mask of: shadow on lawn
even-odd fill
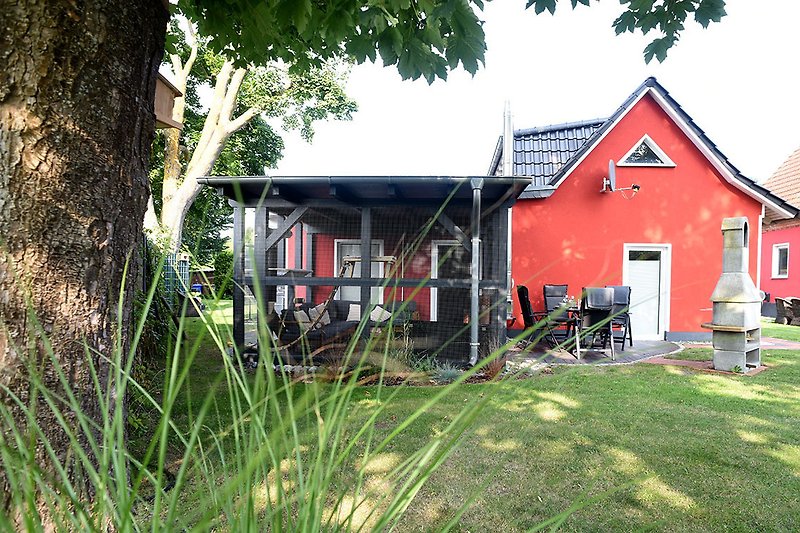
[[[751,378],[670,373],[663,367],[588,368],[559,370],[553,377],[504,384],[464,445],[433,477],[420,495],[424,510],[411,511],[411,519],[426,520],[456,504],[459,486],[498,468],[498,475],[461,521],[466,529],[500,523],[512,530],[532,527],[586,495],[600,494],[644,475],[645,480],[575,514],[566,523],[566,528],[576,530],[620,530],[656,526],[678,529],[715,530],[725,528],[796,530],[800,506],[795,495],[800,493],[800,428],[797,423],[800,412],[800,393],[794,353],[767,354],[770,373]]]

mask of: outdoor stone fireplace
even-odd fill
[[[702,326],[712,330],[713,356],[713,367],[718,370],[746,372],[761,365],[760,331],[760,315],[762,296],[749,275],[749,223],[746,217],[724,218],[722,223],[723,245],[722,274],[712,294],[713,312],[712,322]]]

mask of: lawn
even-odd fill
[[[800,327],[780,324],[776,324],[773,319],[762,319],[762,336],[767,337],[771,337],[800,342]]]
[[[480,397],[487,403],[449,458],[438,468],[414,499],[398,529],[402,531],[434,531],[442,528],[466,500],[474,496],[474,501],[457,522],[456,531],[525,531],[577,504],[578,509],[560,526],[567,531],[627,531],[637,529],[680,531],[787,531],[800,529],[800,352],[775,350],[763,353],[769,370],[754,376],[713,375],[684,368],[643,364],[612,366],[557,367],[553,373],[489,384],[461,385],[425,412],[373,460],[363,486],[378,496],[385,487],[385,474],[442,432],[464,407]],[[387,388],[365,387],[355,390],[347,420],[354,430],[381,404],[385,409],[373,424],[376,440],[394,430],[400,422],[442,389],[438,387],[393,388],[394,397],[386,403]],[[176,406],[176,420],[184,424],[207,396],[213,379],[223,368],[218,351],[204,343],[190,375],[190,392]],[[334,478],[332,488],[341,489],[356,481],[352,472],[344,467]],[[227,428],[225,401],[219,403],[208,426]],[[182,497],[188,513],[198,504],[191,492],[201,486],[190,481]],[[230,465],[215,464],[221,481]],[[197,334],[199,319],[191,319],[189,335]],[[213,315],[216,321],[228,319],[228,309]],[[709,349],[696,349],[693,357],[708,357]],[[295,385],[297,394],[314,385]],[[215,436],[225,438],[221,429]]]

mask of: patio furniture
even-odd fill
[[[793,311],[790,303],[786,299],[777,297],[775,298],[776,310],[776,314],[775,323],[784,325],[788,324],[793,316]]]
[[[791,313],[787,313],[788,325],[800,326],[800,298],[796,297],[789,297],[787,299],[790,305]],[[785,310],[788,312],[789,309]]]
[[[580,348],[576,333],[578,329],[578,308],[571,309],[557,304],[551,312],[545,311],[533,312],[527,287],[520,285],[517,290],[523,317],[524,324],[526,329],[538,326],[543,330],[540,334],[552,349],[558,347],[571,349],[569,342],[574,341],[577,356],[580,357]],[[557,299],[561,304],[566,294],[565,286],[561,286],[556,290],[564,294]]]
[[[545,313],[554,329],[553,331],[559,342],[562,343],[574,336],[577,330],[578,322],[577,316],[579,309],[576,307],[570,307],[567,298],[568,284],[545,284],[543,287],[543,295],[545,306]]]
[[[631,288],[628,286],[605,286],[614,290],[613,304],[611,313],[612,317],[612,327],[614,334],[614,341],[620,344],[620,350],[624,352],[625,341],[627,337],[630,347],[633,347],[632,334],[629,309],[630,309]]]
[[[582,291],[580,314],[580,326],[581,333],[584,337],[591,336],[591,342],[587,345],[589,348],[598,347],[604,351],[607,345],[610,350],[610,358],[615,361],[615,352],[613,339],[612,312],[614,301],[614,288],[586,287]]]
[[[545,311],[549,313],[563,309],[562,305],[567,296],[568,285],[564,284],[545,284],[543,287],[543,294],[545,307]]]
[[[531,329],[538,325],[545,331],[539,335],[543,334],[545,339],[551,347],[555,347],[557,343],[551,329],[547,327],[547,323],[543,321],[544,313],[535,313],[532,308],[529,297],[529,291],[527,287],[523,285],[517,286],[517,293],[523,317],[524,328],[532,331],[528,335],[526,341],[531,343],[531,338],[539,329]]]

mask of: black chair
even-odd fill
[[[612,312],[615,291],[611,288],[589,287],[583,289],[581,302],[580,321],[581,336],[591,336],[591,341],[588,345],[589,348],[599,347],[604,350],[609,345],[611,359],[615,361],[615,352],[613,339]]]
[[[518,285],[517,292],[523,319],[523,323],[526,330],[533,328],[538,325],[542,330],[534,329],[529,335],[527,340],[530,341],[532,336],[537,333],[544,336],[551,348],[556,347],[558,343],[553,332],[552,324],[547,320],[547,313],[535,313],[532,308],[527,287],[523,285]]]
[[[522,313],[524,326],[526,330],[534,326],[536,322],[534,316],[534,312],[533,312],[529,297],[529,292],[526,286],[520,284],[517,288],[518,297]]]
[[[545,307],[545,311],[552,314],[554,311],[558,311],[562,308],[563,300],[567,297],[568,285],[564,284],[560,285],[545,284],[543,287],[543,294]]]
[[[545,284],[543,287],[543,295],[545,307],[545,312],[551,324],[556,326],[552,333],[558,338],[559,342],[564,342],[572,338],[577,331],[578,327],[578,321],[575,315],[576,309],[571,310],[564,306],[567,297],[568,285],[564,284]]]
[[[612,325],[615,329],[614,341],[620,344],[620,350],[624,352],[625,341],[627,337],[630,347],[633,347],[632,332],[630,318],[630,306],[631,288],[628,286],[606,286],[614,290],[614,296],[612,310]]]

